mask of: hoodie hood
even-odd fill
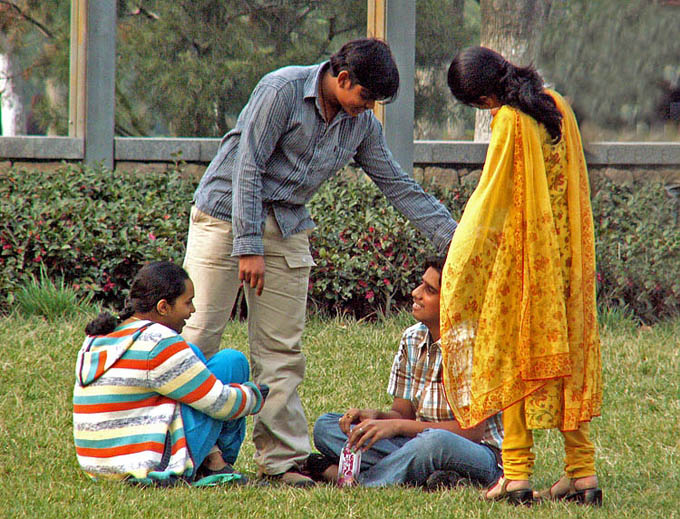
[[[77,384],[84,386],[91,384],[104,374],[111,366],[117,362],[132,345],[146,328],[151,325],[153,321],[139,321],[125,327],[119,327],[109,334],[101,336],[87,336],[78,354],[75,373]]]

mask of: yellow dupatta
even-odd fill
[[[601,370],[595,299],[595,267],[593,226],[587,172],[578,128],[571,109],[558,93],[550,92],[563,116],[561,141],[552,146],[547,133],[533,118],[511,107],[503,106],[492,121],[492,136],[479,185],[471,196],[451,244],[442,278],[441,323],[444,386],[453,412],[462,427],[471,427],[524,398],[528,427],[572,430],[601,412]]]

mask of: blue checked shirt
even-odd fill
[[[412,404],[418,421],[437,422],[455,420],[453,412],[447,402],[442,381],[442,358],[440,341],[432,342],[428,328],[423,323],[417,323],[404,331],[398,351],[395,356],[388,386],[388,392],[392,397],[409,400]],[[503,437],[502,412],[486,419],[481,443],[501,449]]]
[[[232,222],[234,232],[233,255],[263,255],[262,231],[267,212],[272,210],[284,238],[315,227],[305,206],[323,182],[354,159],[396,208],[430,239],[441,254],[446,251],[456,226],[447,209],[436,199],[427,193],[399,167],[387,147],[381,126],[371,110],[354,117],[341,110],[329,124],[322,118],[318,93],[319,78],[328,65],[327,61],[319,65],[285,67],[264,76],[253,91],[234,128],[224,136],[217,154],[208,167],[194,195],[194,204],[202,211],[216,218]]]

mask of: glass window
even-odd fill
[[[38,2],[0,3],[0,134],[5,136],[18,135],[66,135],[68,131],[69,26],[70,4],[68,0],[42,0]]]
[[[569,98],[580,122],[584,139],[592,141],[680,141],[680,39],[673,37],[680,25],[680,3],[676,0],[602,0],[595,2],[584,0],[536,0],[480,2],[476,0],[418,0],[417,11],[415,138],[420,139],[473,139],[475,110],[454,104],[446,84],[446,71],[456,49],[493,40],[491,47],[507,57],[515,52],[529,54],[526,59],[537,67],[548,84]],[[505,37],[493,32],[504,28],[509,32]],[[526,34],[523,42],[522,30],[533,30],[533,35]],[[535,6],[543,6],[543,13]],[[486,41],[479,34],[486,34]]]
[[[122,135],[221,137],[231,128],[258,80],[267,72],[286,65],[306,65],[323,61],[345,41],[366,34],[366,0],[320,2],[316,0],[227,2],[215,0],[151,0],[143,2],[123,2],[119,9],[117,54],[116,133]]]

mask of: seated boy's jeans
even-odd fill
[[[362,453],[361,469],[358,480],[362,486],[375,487],[400,484],[423,485],[430,474],[436,470],[454,471],[480,485],[487,486],[496,481],[502,473],[502,469],[498,466],[495,454],[491,448],[468,440],[454,433],[441,429],[427,429],[413,438],[400,436],[389,439],[378,440],[369,450]],[[327,457],[337,460],[347,437],[340,429],[338,421],[342,414],[329,413],[319,417],[314,426],[314,442],[317,449]]]

